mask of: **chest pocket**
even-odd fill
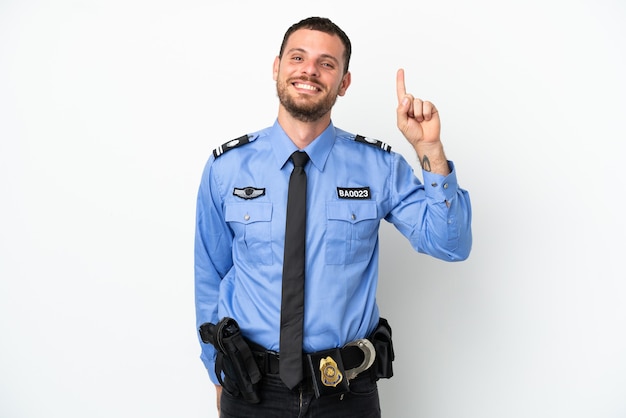
[[[326,264],[349,264],[369,260],[374,250],[377,239],[379,220],[377,213],[377,206],[375,201],[334,201],[326,203],[326,216],[327,220],[326,235]]]
[[[271,265],[273,262],[271,241],[272,242],[271,226],[272,214],[272,204],[268,202],[245,202],[241,203],[226,204],[225,209],[225,221],[229,224],[235,235],[235,250],[238,256],[254,264]]]

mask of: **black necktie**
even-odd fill
[[[306,204],[307,177],[304,168],[310,157],[304,152],[295,151],[291,156],[294,166],[289,183],[286,222],[282,286],[281,327],[279,356],[280,354],[279,368],[281,379],[291,389],[303,380],[302,342],[303,337],[304,295]]]

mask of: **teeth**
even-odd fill
[[[316,87],[309,85],[305,84],[295,83],[295,85],[297,88],[308,89],[306,90],[316,91],[317,89]]]

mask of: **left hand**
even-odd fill
[[[397,89],[398,102],[397,115],[397,126],[409,142],[415,147],[419,145],[427,145],[440,142],[440,120],[438,112],[433,103],[416,98],[412,95],[406,93],[404,73],[404,69],[398,69],[396,81]]]

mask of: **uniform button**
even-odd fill
[[[437,187],[438,185],[438,183],[434,182],[430,185],[433,187]]]
[[[444,189],[447,189],[448,187],[448,183],[445,183],[443,186]]]
[[[351,217],[352,220],[356,220],[356,215],[354,214],[352,214]]]
[[[250,220],[250,215],[246,214],[244,217],[245,222],[246,221]]]

